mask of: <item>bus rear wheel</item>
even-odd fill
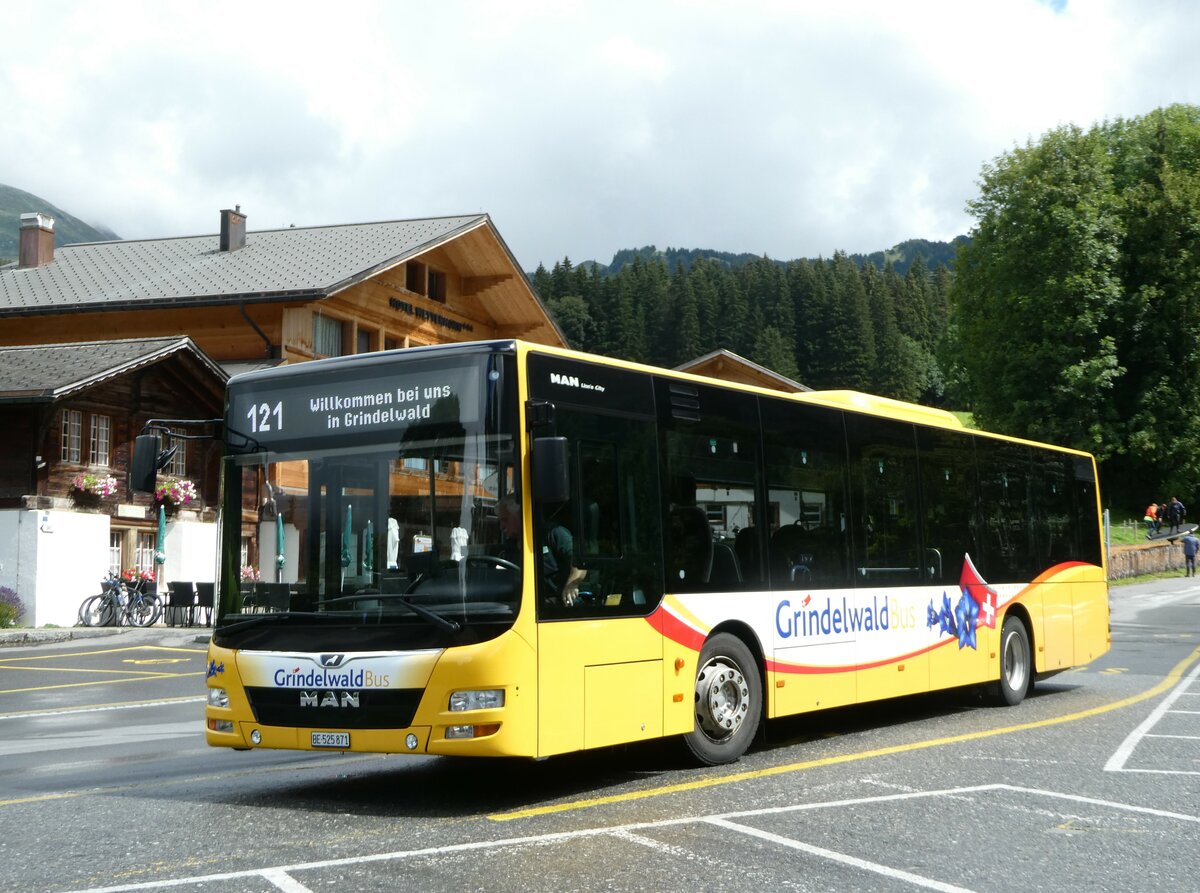
[[[756,661],[747,647],[738,637],[721,632],[708,640],[701,651],[695,686],[695,724],[692,732],[684,736],[687,749],[698,762],[705,765],[717,765],[736,761],[747,750],[757,731],[762,713],[762,687]]]
[[[1008,616],[1003,623],[1000,640],[1000,660],[997,704],[1004,706],[1015,706],[1021,703],[1030,689],[1033,675],[1032,651],[1028,632],[1023,622],[1015,616]]]

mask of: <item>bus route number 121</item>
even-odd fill
[[[282,401],[278,401],[272,406],[266,402],[256,405],[252,405],[247,412],[252,434],[283,430]]]

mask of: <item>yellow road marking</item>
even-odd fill
[[[54,685],[38,686],[16,689],[0,690],[0,695],[27,692],[37,692],[79,687],[86,687],[100,685],[109,685],[117,683],[161,680],[165,678],[180,678],[200,675],[205,672],[201,670],[189,673],[166,674],[162,673],[148,673],[144,671],[137,671],[139,675],[126,677],[118,679],[107,679],[89,682],[69,683]]]
[[[0,658],[0,663],[13,663],[43,660],[55,660],[65,657],[83,657],[99,655],[141,651],[160,651],[190,654],[207,654],[207,649],[180,648],[164,646],[140,645],[117,648],[72,652],[57,652],[24,657]]]
[[[80,796],[80,794],[75,792],[65,792],[63,793],[48,794],[5,800],[0,800],[0,806],[5,806],[47,801],[72,798]]]
[[[1011,726],[853,753],[670,785],[644,790],[489,815],[488,819],[500,822],[566,812],[696,790],[812,769],[977,740],[1016,732],[1049,727],[1092,717],[1126,707],[1154,697],[1168,690],[1200,656],[1199,647],[1170,671],[1159,683],[1142,693],[1107,704],[1070,714]]]
[[[32,665],[36,661],[57,661],[64,658],[143,652],[163,652],[189,655],[181,658],[125,658],[121,662],[135,664],[180,663],[193,660],[195,655],[205,655],[207,651],[163,646],[141,645],[118,648],[76,652],[59,652],[26,657],[0,658],[0,670],[21,670],[45,673],[63,673],[121,677],[116,679],[104,679],[88,682],[35,686],[13,689],[0,689],[0,695],[127,682],[189,677],[203,674],[203,669],[184,672],[172,672],[143,669],[117,669]]]

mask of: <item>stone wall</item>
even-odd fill
[[[1114,546],[1111,550],[1108,568],[1109,579],[1120,579],[1154,573],[1177,571],[1182,574],[1184,566],[1183,548],[1180,543],[1159,542],[1127,546]]]

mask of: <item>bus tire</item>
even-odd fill
[[[1002,706],[1016,706],[1022,702],[1030,689],[1033,675],[1033,664],[1030,637],[1024,624],[1017,616],[1006,616],[1001,632],[999,657],[1000,663],[996,702]]]
[[[694,729],[683,738],[692,757],[703,765],[717,765],[736,761],[745,753],[756,734],[762,714],[762,683],[756,660],[742,640],[728,633],[718,633],[706,642],[700,653],[694,694],[695,722]]]

